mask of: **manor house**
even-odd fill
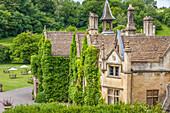
[[[155,36],[155,27],[153,24],[153,17],[145,17],[143,20],[143,29],[144,33],[136,33],[136,28],[134,22],[134,13],[135,10],[130,3],[128,10],[128,20],[127,24],[126,29],[121,30],[117,30],[117,34],[113,32],[113,28],[112,21],[115,19],[111,12],[108,0],[106,0],[103,15],[100,19],[103,24],[103,29],[102,33],[98,34],[98,15],[91,13],[89,15],[89,26],[87,32],[88,45],[92,45],[96,47],[100,51],[98,60],[101,74],[101,91],[106,103],[109,104],[113,104],[121,100],[126,103],[128,102],[132,103],[136,101],[141,102],[145,102],[150,105],[154,105],[158,102],[164,104],[164,108],[166,109],[170,108],[170,104],[169,98],[170,92],[168,84],[170,84],[170,36]],[[55,56],[59,55],[62,56],[69,56],[70,50],[70,44],[72,41],[73,32],[67,32],[47,31],[44,28],[45,39],[50,39],[52,46],[52,54]],[[85,32],[76,32],[77,48],[77,53],[79,57],[81,52],[82,41],[84,37]],[[105,27],[108,23],[109,28]]]

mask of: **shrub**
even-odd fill
[[[9,53],[10,48],[8,46],[4,46],[0,44],[0,63],[9,63],[11,61],[10,58],[10,51]]]
[[[162,30],[163,29],[161,24],[157,19],[156,21],[155,19],[154,24],[156,28],[156,30]]]
[[[160,104],[159,104],[155,106],[149,106],[143,103],[140,104],[135,102],[133,105],[122,103],[122,102],[118,104],[105,105],[105,104],[94,106],[75,106],[71,105],[67,107],[68,106],[57,103],[51,102],[53,103],[48,104],[44,104],[30,105],[27,104],[25,107],[25,105],[15,106],[15,108],[8,110],[7,110],[3,113],[161,113],[163,112]]]
[[[38,103],[46,102],[46,97],[45,99],[46,96],[44,92],[39,92],[39,94],[38,92],[34,101]]]
[[[113,30],[116,34],[117,33],[117,29],[122,30],[120,29],[124,29],[127,28],[123,25],[119,25],[119,26],[114,28]]]
[[[67,29],[66,27],[66,31],[68,32],[75,31],[76,27],[70,25]]]

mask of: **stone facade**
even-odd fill
[[[121,33],[119,29],[115,35],[112,31],[112,25],[111,21],[115,19],[110,12],[110,8],[108,0],[106,0],[103,15],[100,20],[103,22],[103,33],[99,34],[98,31],[98,17],[95,13],[90,13],[89,18],[89,27],[87,37],[88,45],[92,45],[100,50],[99,55],[99,63],[101,75],[101,91],[106,103],[109,104],[121,101],[128,102],[132,103],[138,100],[138,102],[146,102],[151,105],[156,103],[156,101],[162,103],[165,101],[166,93],[170,94],[168,89],[166,92],[166,87],[170,80],[170,37],[161,37],[163,36],[155,37],[155,29],[153,25],[153,18],[148,19],[144,18],[144,33],[140,34],[136,34],[136,28],[134,22],[134,8],[130,4],[128,10],[128,19],[127,28],[121,31]],[[52,44],[52,54],[54,55],[69,56],[70,44],[72,42],[72,38],[73,32],[62,32],[48,31],[44,30],[44,32],[46,39],[50,39]],[[85,33],[83,32],[76,32],[77,48],[77,52],[78,56],[80,56],[83,37]],[[108,32],[105,25],[105,24],[109,22],[110,27]],[[167,106],[166,101],[164,106]],[[35,88],[36,86],[35,82],[34,84]]]

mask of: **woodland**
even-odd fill
[[[70,26],[78,28],[85,30],[88,28],[88,18],[89,12],[95,13],[99,16],[99,20],[102,14],[105,0],[84,0],[81,5],[80,2],[75,2],[72,0],[1,0],[0,3],[0,39],[10,37],[15,37],[19,34],[23,32],[30,31],[34,33],[42,33],[45,25],[46,25],[47,30],[54,31],[65,30],[69,31],[71,29],[65,29]],[[127,9],[130,3],[132,4],[135,9],[135,13],[134,17],[136,26],[139,31],[143,28],[143,23],[142,19],[147,16],[150,16],[154,18],[154,23],[158,31],[162,29],[161,23],[166,24],[164,25],[170,26],[170,9],[166,8],[165,10],[158,11],[155,0],[122,0],[124,1],[118,0],[109,0],[111,11],[116,20],[113,21],[113,27],[118,27],[116,26],[122,25],[126,26],[127,22]],[[101,32],[102,24],[100,20],[99,23],[99,32]]]

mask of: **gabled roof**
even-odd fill
[[[72,39],[74,32],[64,32],[52,31],[48,31],[46,32],[47,36],[48,37],[46,38],[51,40],[52,48],[52,55],[57,56],[64,56],[69,57],[70,53],[70,43],[72,43]],[[76,37],[77,45],[77,50],[78,54],[80,54],[80,50],[82,45],[82,41],[84,37],[85,32],[77,32],[76,36],[77,38]]]
[[[100,19],[101,21],[106,20],[114,20],[115,18],[112,14],[110,8],[108,0],[106,0],[103,13],[102,17]]]
[[[126,42],[129,41],[130,46],[132,50],[132,58],[131,56],[132,62],[158,62],[160,61],[160,57],[161,57],[165,54],[169,47],[170,42],[170,38],[159,38],[161,37],[151,38],[146,37],[140,38],[129,38],[125,37],[123,38],[124,42],[124,46],[126,46]]]

